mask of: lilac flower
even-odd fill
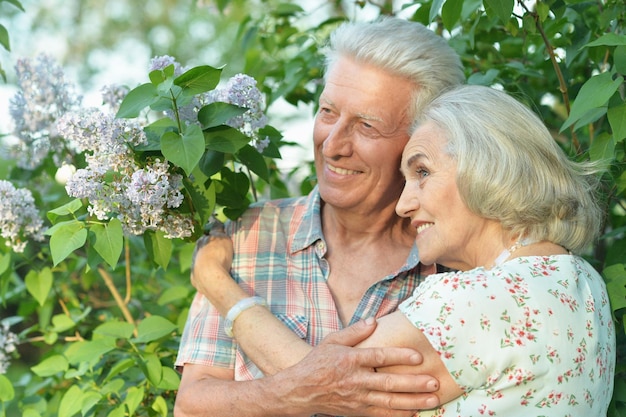
[[[41,241],[44,239],[43,234],[44,231],[43,222],[35,205],[34,199],[30,190],[23,188],[16,189],[10,182],[4,180],[0,180],[0,236],[6,240],[5,244],[10,247],[15,252],[19,253],[23,252],[27,243],[31,239]]]
[[[125,86],[119,85],[109,85],[102,87],[101,93],[104,106],[109,106],[113,112],[117,112],[123,100],[129,92],[129,88]]]
[[[68,158],[66,154],[68,150],[62,137],[57,134],[55,127],[56,120],[63,114],[68,111],[79,107],[82,99],[76,92],[74,85],[66,82],[62,68],[56,64],[52,58],[41,54],[35,61],[24,59],[19,60],[15,66],[18,79],[18,91],[10,102],[10,113],[15,124],[14,134],[18,142],[10,148],[9,152],[19,166],[26,169],[35,169],[41,164],[44,158],[51,154],[58,165]]]
[[[7,323],[3,323],[0,327],[0,374],[5,374],[10,364],[10,357],[12,353],[16,350],[16,346],[19,342],[17,335],[9,331],[9,326]]]
[[[239,130],[246,135],[253,139],[257,139],[258,130],[267,125],[267,118],[264,112],[264,98],[262,94],[256,86],[256,80],[248,75],[242,74],[237,74],[229,79],[224,88],[217,89],[209,93],[209,100],[230,103],[248,109],[244,114],[234,117],[227,121],[228,125]]]
[[[174,77],[178,76],[185,72],[185,68],[184,68],[177,62],[175,58],[167,55],[162,56],[157,56],[152,59],[150,63],[149,71],[162,70],[170,65],[174,65]]]

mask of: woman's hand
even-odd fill
[[[233,246],[230,237],[225,233],[223,224],[217,220],[212,220],[209,232],[198,239],[192,259],[191,284],[216,307],[222,316],[226,315],[230,308],[238,301],[248,296],[230,276],[230,272],[233,256]]]

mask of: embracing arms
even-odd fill
[[[399,313],[382,319],[383,326],[377,326],[373,319],[362,321],[325,339],[323,343],[314,349],[289,330],[264,307],[254,306],[240,314],[234,323],[233,330],[238,342],[250,358],[268,375],[275,375],[280,378],[288,374],[297,375],[291,385],[300,388],[307,386],[305,380],[313,381],[317,375],[321,378],[306,389],[312,398],[321,386],[326,394],[325,400],[312,401],[320,412],[320,404],[334,404],[338,414],[396,415],[411,415],[407,414],[389,414],[393,408],[408,410],[431,408],[460,394],[460,390],[453,382],[439,358],[424,336]],[[191,280],[198,290],[206,296],[224,317],[236,302],[250,296],[230,278],[228,270],[232,260],[232,246],[229,238],[212,238],[209,247],[200,248]],[[376,332],[358,347],[377,347],[374,349],[349,349],[370,335],[376,327]],[[447,384],[435,394],[427,394],[438,389],[439,385],[436,379],[428,375],[438,377]],[[422,353],[429,358],[428,363],[421,365]],[[398,334],[405,334],[407,338],[399,339]],[[380,372],[372,372],[373,368],[378,368]],[[382,349],[381,346],[397,346]],[[266,377],[268,384],[272,379]]]

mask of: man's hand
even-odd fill
[[[376,323],[375,319],[368,319],[328,336],[299,363],[269,378],[280,379],[269,385],[286,387],[282,395],[300,403],[293,406],[299,410],[303,409],[316,413],[323,413],[335,415],[359,415],[377,417],[400,416],[407,417],[413,415],[416,410],[432,408],[439,405],[439,399],[433,392],[440,388],[437,380],[427,375],[392,374],[376,372],[376,368],[400,365],[419,365],[422,361],[422,355],[415,350],[404,348],[356,348],[352,347],[366,338],[375,330]]]

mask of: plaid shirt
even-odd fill
[[[226,231],[233,239],[235,255],[230,275],[250,294],[262,297],[267,301],[271,312],[300,337],[314,347],[327,335],[343,327],[326,281],[329,271],[325,258],[326,246],[321,227],[319,192],[315,189],[309,196],[271,201],[257,204],[248,209],[237,222],[227,222]],[[189,363],[229,368],[235,370],[235,380],[247,380],[262,377],[263,373],[250,361],[234,340],[225,334],[222,319],[218,313],[203,296],[197,294],[192,304],[182,336],[176,363],[177,367]],[[417,250],[414,246],[405,265],[397,272],[382,279],[370,287],[361,300],[351,322],[373,316],[379,317],[396,310],[400,302],[409,296],[422,280],[419,269]]]

